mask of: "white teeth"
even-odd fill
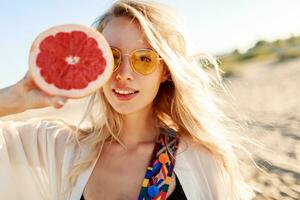
[[[136,92],[131,91],[127,91],[119,90],[115,89],[115,92],[121,94],[132,94]]]

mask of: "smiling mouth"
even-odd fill
[[[138,91],[134,91],[133,93],[123,94],[116,92],[117,91],[113,89],[113,92],[115,96],[116,96],[118,100],[123,101],[127,101],[135,97],[136,96],[138,95],[136,94],[140,92]]]
[[[129,95],[138,93],[140,91],[132,91],[128,92],[130,91],[126,92],[118,92],[117,90],[113,89],[112,90],[115,94],[124,95]]]

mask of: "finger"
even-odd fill
[[[55,97],[51,97],[50,100],[50,105],[53,107],[58,109],[63,107],[67,102],[67,98],[56,96]]]

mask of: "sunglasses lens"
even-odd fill
[[[149,50],[138,50],[133,53],[131,59],[132,64],[136,72],[145,75],[152,73],[154,71],[158,64],[158,56],[155,51]]]
[[[112,54],[113,54],[114,62],[114,71],[117,69],[121,62],[121,55],[120,51],[114,48],[111,48]]]

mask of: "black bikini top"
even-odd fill
[[[187,200],[187,197],[186,197],[182,187],[176,175],[176,187],[175,189],[167,199],[168,200]],[[85,200],[83,194],[82,195],[80,200]]]
[[[182,187],[176,175],[176,187],[175,189],[167,199],[168,200],[187,200],[187,197],[186,197]]]

